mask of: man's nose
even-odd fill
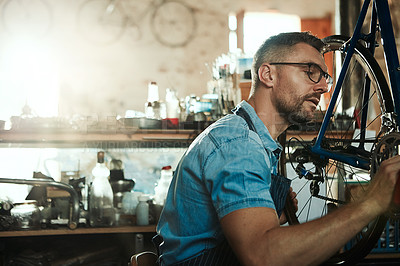
[[[314,91],[323,94],[329,91],[330,87],[329,87],[330,85],[328,84],[326,79],[324,78],[322,78],[314,87]]]

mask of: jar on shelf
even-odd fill
[[[139,202],[136,208],[136,224],[139,225],[148,225],[149,223],[149,205],[147,201],[149,200],[149,197],[146,195],[140,195],[138,198]]]
[[[157,205],[165,206],[164,205],[168,192],[169,186],[173,177],[173,173],[172,168],[171,166],[164,166],[161,170],[161,176],[157,183],[155,187],[155,196],[154,200]]]
[[[26,201],[19,203],[13,203],[14,207],[12,208],[10,212],[12,216],[16,219],[18,226],[21,229],[39,229],[40,227],[40,220],[41,218],[40,211],[37,205],[37,202],[33,200],[29,200],[31,201]]]

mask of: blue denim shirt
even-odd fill
[[[222,241],[224,237],[219,220],[229,213],[239,209],[254,207],[264,207],[275,208],[270,191],[271,175],[276,173],[279,153],[283,149],[271,136],[263,123],[258,117],[252,107],[247,102],[243,101],[238,106],[246,111],[254,125],[255,132],[250,130],[245,120],[237,115],[231,114],[224,117],[214,123],[202,132],[190,146],[179,162],[169,189],[165,204],[157,228],[157,233],[163,237],[164,242],[160,248],[162,265],[169,265],[195,256],[207,249],[213,248]]]

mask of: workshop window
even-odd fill
[[[234,39],[231,35],[234,30],[236,32],[237,47],[242,49],[246,57],[252,57],[258,48],[267,37],[283,32],[301,31],[301,20],[299,16],[295,15],[285,14],[272,11],[270,12],[239,12],[236,16],[235,24],[230,20],[235,20],[231,14],[230,18],[229,25],[230,30],[230,48],[232,47],[231,42]],[[236,26],[235,29],[230,27],[231,25]]]

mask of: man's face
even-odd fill
[[[310,68],[306,65],[276,65],[278,76],[274,94],[275,100],[276,108],[282,118],[283,117],[289,124],[298,123],[304,123],[312,120],[314,112],[320,100],[320,96],[327,91],[327,84],[325,79],[323,78],[317,83],[310,80],[307,73]],[[316,49],[311,46],[304,43],[300,43],[295,45],[292,53],[285,58],[289,58],[284,62],[307,63],[314,63],[321,67],[322,70],[326,72],[327,70],[323,57]]]

